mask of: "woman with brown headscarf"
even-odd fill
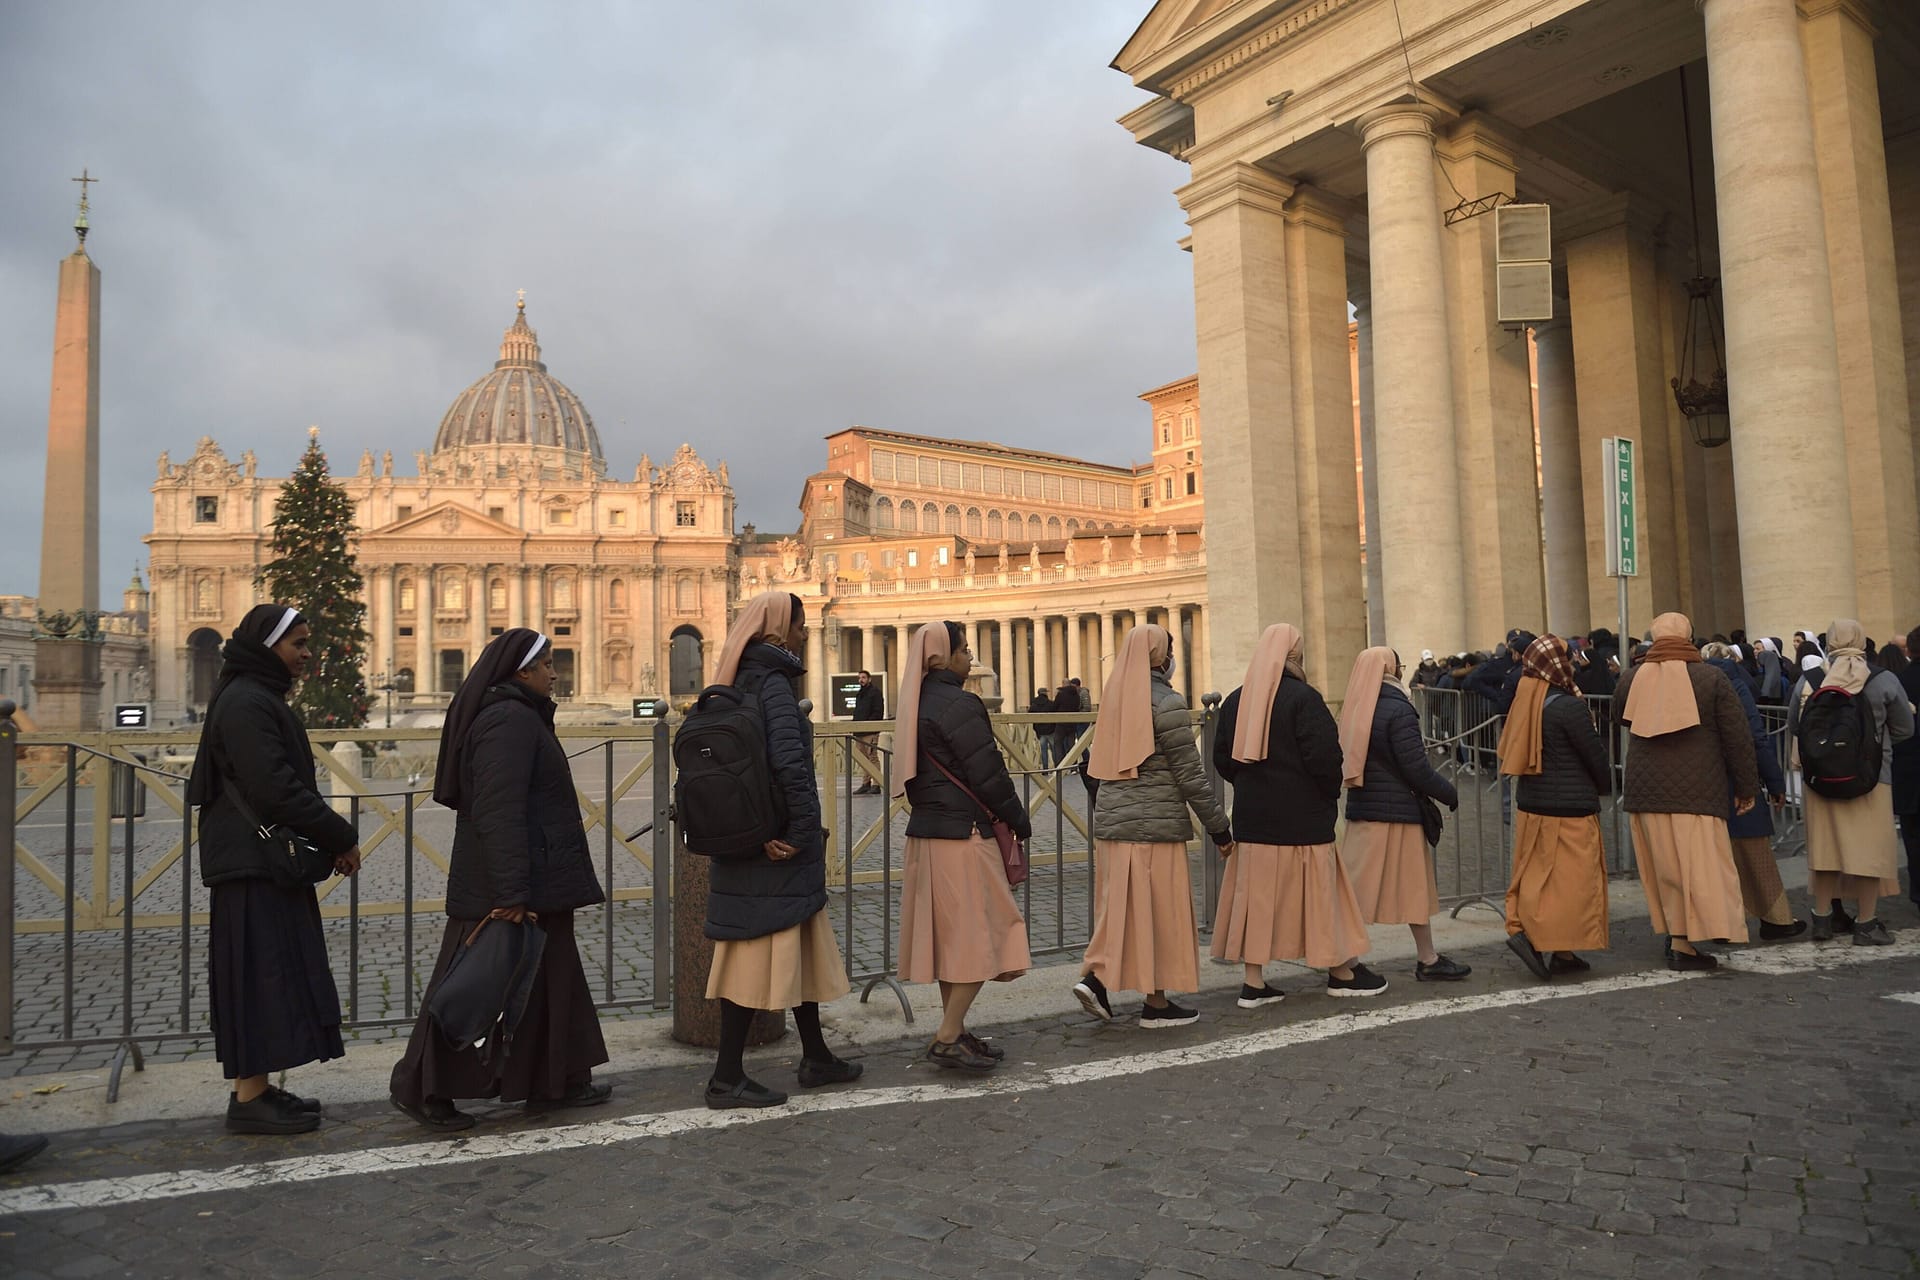
[[[1615,692],[1616,718],[1630,729],[1623,784],[1623,805],[1630,815],[1633,845],[1654,931],[1668,935],[1668,967],[1678,970],[1712,970],[1718,961],[1697,951],[1694,943],[1705,940],[1746,942],[1748,934],[1726,817],[1726,798],[1731,785],[1736,813],[1745,813],[1754,805],[1760,785],[1752,740],[1738,697],[1725,675],[1703,662],[1691,638],[1691,623],[1683,614],[1667,613],[1654,618],[1651,644],[1643,659],[1624,674]]]
[[[1235,787],[1232,820],[1235,853],[1226,864],[1212,947],[1216,959],[1241,961],[1245,972],[1238,1007],[1255,1008],[1279,1002],[1284,995],[1266,984],[1263,965],[1271,960],[1300,960],[1329,972],[1329,990],[1384,991],[1386,983],[1357,962],[1371,948],[1365,921],[1337,853],[1335,833],[1342,769],[1338,727],[1319,692],[1307,683],[1302,663],[1302,634],[1290,624],[1275,624],[1263,632],[1241,687],[1227,696],[1217,723],[1213,756],[1218,773]]]
[[[1143,1028],[1173,1027],[1196,1022],[1198,1013],[1168,1001],[1166,991],[1196,991],[1198,986],[1198,948],[1187,848],[1193,829],[1189,810],[1198,815],[1217,847],[1231,851],[1230,825],[1208,779],[1195,742],[1189,708],[1169,681],[1174,664],[1168,630],[1148,623],[1130,629],[1103,693],[1089,754],[1089,774],[1100,781],[1093,821],[1098,895],[1095,926],[1073,994],[1090,1014],[1106,1022],[1114,1017],[1107,988],[1149,992],[1139,1022]]]
[[[1591,968],[1577,951],[1607,949],[1609,937],[1607,879],[1599,819],[1600,797],[1611,793],[1611,772],[1605,748],[1577,686],[1569,648],[1562,638],[1549,634],[1538,638],[1522,653],[1522,676],[1499,743],[1500,772],[1517,778],[1512,875],[1505,902],[1508,945],[1539,978]]]

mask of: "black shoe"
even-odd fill
[[[474,1117],[458,1110],[450,1099],[433,1097],[427,1097],[419,1107],[409,1104],[394,1096],[391,1101],[396,1108],[424,1127],[437,1131],[450,1132],[470,1129],[475,1123]]]
[[[269,1085],[265,1092],[276,1097],[282,1104],[297,1110],[313,1114],[322,1114],[324,1105],[317,1099],[299,1097],[285,1090]]]
[[[1420,981],[1461,981],[1471,974],[1471,967],[1454,961],[1441,954],[1432,964],[1416,961],[1415,977]]]
[[[1853,931],[1853,945],[1857,947],[1864,946],[1880,946],[1891,945],[1894,939],[1883,923],[1878,918],[1857,923]]]
[[[764,1108],[784,1104],[789,1100],[786,1093],[770,1089],[744,1076],[741,1081],[729,1086],[710,1080],[705,1089],[705,1103],[709,1109]]]
[[[610,1098],[612,1087],[610,1083],[600,1082],[590,1079],[572,1088],[559,1098],[529,1099],[525,1105],[525,1110],[532,1115],[556,1110],[590,1107],[606,1103]]]
[[[1556,952],[1551,958],[1548,966],[1551,974],[1560,974],[1590,972],[1592,966],[1587,960],[1572,952],[1560,953]]]
[[[1762,921],[1758,930],[1759,938],[1763,941],[1780,941],[1799,937],[1807,932],[1807,922],[1796,918],[1787,924],[1778,924]]]
[[[986,1041],[970,1032],[962,1032],[959,1040],[975,1053],[989,1058],[997,1062],[1005,1058],[1005,1050]]]
[[[270,1093],[264,1092],[247,1103],[239,1102],[235,1093],[230,1095],[225,1121],[226,1131],[237,1134],[284,1135],[312,1132],[320,1127],[321,1116],[285,1105]]]
[[[1812,913],[1811,918],[1811,941],[1816,942],[1830,941],[1834,936],[1835,931],[1833,916],[1829,914]]]
[[[1158,1029],[1190,1025],[1198,1020],[1200,1014],[1195,1010],[1183,1007],[1169,1000],[1167,1004],[1157,1008],[1150,1005],[1143,1006],[1138,1025],[1143,1028]]]
[[[998,1063],[992,1057],[977,1053],[967,1045],[964,1038],[951,1043],[932,1041],[925,1055],[927,1060],[943,1068],[961,1070],[976,1074],[992,1071]]]
[[[1839,899],[1831,901],[1831,915],[1834,933],[1838,935],[1851,934],[1854,930],[1856,922],[1855,918],[1847,914]]]
[[[32,1135],[12,1136],[0,1135],[0,1174],[6,1174],[22,1166],[47,1149],[50,1140],[44,1135]]]
[[[1551,980],[1551,971],[1544,957],[1531,944],[1523,932],[1508,934],[1506,941],[1508,946],[1537,978],[1544,981]]]
[[[1362,964],[1357,962],[1350,965],[1353,977],[1342,979],[1329,974],[1327,985],[1327,994],[1332,997],[1373,997],[1386,990],[1389,985],[1387,979],[1375,973]]]
[[[1718,967],[1718,960],[1711,955],[1700,953],[1691,954],[1675,950],[1667,958],[1667,965],[1669,969],[1677,971],[1715,971]]]
[[[1111,1022],[1114,1016],[1107,992],[1099,978],[1090,972],[1081,977],[1071,990],[1086,1012],[1104,1022]]]
[[[850,1082],[859,1078],[863,1072],[863,1064],[831,1057],[825,1061],[817,1061],[803,1057],[797,1071],[798,1083],[803,1087],[810,1088],[824,1085]]]
[[[1238,1007],[1244,1009],[1252,1009],[1282,1002],[1285,998],[1285,994],[1264,983],[1258,988],[1243,984],[1237,1003]]]

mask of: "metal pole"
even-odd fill
[[[653,1006],[657,1009],[669,1008],[672,1000],[671,978],[672,920],[671,868],[673,857],[673,813],[671,797],[671,756],[669,726],[664,716],[655,721],[653,731],[653,842],[652,865],[653,947]]]
[[[63,1039],[73,1039],[74,1009],[75,884],[76,866],[76,820],[78,754],[76,745],[68,744],[66,749],[65,806],[65,828],[63,926]]]
[[[181,866],[180,971],[181,984],[180,1005],[180,1030],[184,1033],[190,1031],[191,948],[192,852],[192,829],[193,807],[186,794],[184,782],[181,791],[182,807]]]
[[[349,1007],[351,1011],[349,1021],[358,1021],[361,1013],[359,998],[359,982],[360,960],[358,948],[359,936],[359,900],[360,884],[357,874],[349,879]],[[360,796],[356,793],[350,797],[350,812],[357,839],[359,830],[360,808]]]
[[[409,1018],[414,1017],[413,998],[414,973],[413,964],[414,938],[414,873],[413,860],[416,792],[410,789],[405,792],[404,826],[403,943],[403,1015]]]
[[[614,740],[608,739],[604,745],[603,837],[605,872],[605,901],[603,905],[604,939],[604,988],[606,1001],[610,1003],[614,1000],[613,930],[614,884]]]
[[[14,959],[15,819],[18,727],[12,718],[16,705],[10,700],[0,699],[0,755],[4,755],[4,767],[0,771],[0,837],[5,843],[5,858],[0,863],[0,1054],[12,1053],[14,1034]]]

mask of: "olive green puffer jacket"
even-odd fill
[[[1155,751],[1140,765],[1137,778],[1100,782],[1093,821],[1096,839],[1141,843],[1186,842],[1194,837],[1189,807],[1198,815],[1207,832],[1219,843],[1226,839],[1230,823],[1208,780],[1196,745],[1188,705],[1163,674],[1155,671],[1151,682]]]

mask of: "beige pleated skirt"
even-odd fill
[[[1357,821],[1347,825],[1340,855],[1366,921],[1377,924],[1426,924],[1440,909],[1434,867],[1420,824]]]
[[[1259,965],[1276,960],[1301,960],[1314,968],[1332,969],[1368,952],[1370,945],[1366,922],[1335,845],[1281,846],[1240,842],[1224,868],[1211,952],[1215,958]]]
[[[977,834],[968,839],[907,838],[901,898],[898,977],[905,982],[976,983],[1024,971],[1030,966],[1027,932],[996,843]]]
[[[1082,972],[1092,972],[1112,990],[1194,992],[1198,987],[1198,939],[1185,843],[1147,843],[1095,840],[1097,900],[1094,931],[1084,956]]]
[[[1512,878],[1505,899],[1507,933],[1523,932],[1534,949],[1545,952],[1601,950],[1609,946],[1609,920],[1604,852],[1598,816],[1556,817],[1515,810]]]
[[[1629,816],[1636,861],[1648,904],[1653,931],[1692,941],[1711,940],[1748,941],[1748,931],[1725,818],[1696,814],[1634,813]]]
[[[1900,895],[1897,877],[1897,839],[1892,808],[1892,787],[1879,784],[1866,795],[1841,801],[1824,797],[1809,788],[1805,790],[1805,824],[1809,871],[1838,872],[1846,875],[1881,879],[1879,893],[1884,896]]]
[[[787,1009],[806,1002],[828,1002],[851,990],[837,940],[825,909],[801,923],[773,934],[751,939],[716,941],[706,992],[709,999],[725,999],[743,1007],[765,1010]]]

